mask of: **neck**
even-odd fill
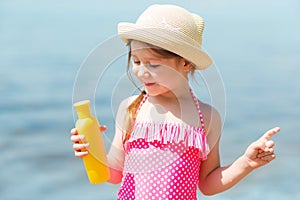
[[[168,92],[168,93],[157,96],[149,96],[148,100],[156,109],[159,113],[170,113],[177,118],[195,125],[199,124],[198,118],[198,114],[195,105],[195,101],[191,92],[189,88],[185,90],[180,90],[179,94],[177,90],[176,93],[172,92]]]
[[[161,94],[157,96],[149,97],[157,103],[163,103],[161,104],[168,103],[177,102],[190,99],[191,97],[190,88],[188,87],[182,87],[182,88],[174,90],[171,90],[163,94]]]

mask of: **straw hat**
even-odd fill
[[[201,16],[192,13],[180,7],[173,5],[152,5],[143,12],[135,23],[122,22],[118,24],[118,33],[120,38],[128,45],[129,40],[137,40],[151,44],[162,48],[177,54],[195,64],[196,69],[204,69],[208,67],[212,64],[212,59],[201,49],[202,41],[202,35],[204,27],[204,22]]]

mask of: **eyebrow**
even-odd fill
[[[143,56],[144,59],[149,60],[161,60],[161,58],[157,57],[147,57]],[[131,57],[139,57],[133,53],[131,53]]]

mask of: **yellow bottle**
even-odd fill
[[[85,142],[88,142],[90,144],[87,149],[89,153],[88,155],[83,157],[85,167],[90,183],[94,184],[98,184],[106,181],[110,178],[109,169],[107,162],[106,151],[105,152],[104,142],[102,136],[100,132],[98,120],[93,116],[91,114],[89,106],[91,101],[87,100],[81,101],[74,104],[74,106],[77,112],[78,118],[75,126],[79,134],[85,135]]]

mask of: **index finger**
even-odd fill
[[[264,134],[261,138],[261,139],[266,140],[268,140],[274,135],[278,132],[280,131],[280,127],[276,127],[272,129],[271,129]]]
[[[74,129],[71,129],[70,133],[73,135],[77,135],[78,133],[76,129],[77,128],[72,128]]]

